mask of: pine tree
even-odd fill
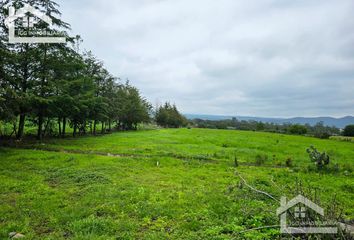
[[[19,111],[19,125],[17,134],[17,138],[22,138],[24,131],[24,127],[27,116],[31,113],[36,112],[38,120],[38,131],[37,138],[42,139],[42,128],[43,122],[49,103],[47,98],[50,94],[51,86],[50,82],[53,80],[49,74],[51,66],[51,58],[57,49],[63,47],[58,44],[31,44],[27,43],[19,44],[9,44],[4,41],[7,31],[6,26],[2,25],[1,38],[2,43],[5,44],[6,48],[10,53],[11,57],[7,63],[9,67],[9,81],[5,84],[10,86],[14,91],[14,99],[16,99]],[[60,15],[57,4],[53,1],[49,0],[33,0],[29,1],[23,0],[4,0],[1,7],[8,6],[12,6],[18,9],[22,7],[27,3],[52,17],[54,28],[49,28],[48,23],[40,23],[38,27],[45,27],[47,30],[54,31],[69,29],[69,25],[59,19]],[[25,28],[19,25],[17,27],[26,31],[29,36],[29,27]],[[6,8],[2,8],[5,17],[8,14]],[[30,106],[28,104],[32,102],[35,102]]]

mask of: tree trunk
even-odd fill
[[[17,133],[17,127],[15,122],[13,125],[13,130],[9,137],[10,139],[14,133],[16,137]]]
[[[86,120],[84,120],[83,126],[82,131],[83,129],[83,135],[86,135]]]
[[[51,130],[53,129],[49,129],[48,128],[51,120],[50,119],[49,117],[48,119],[45,126],[43,134],[43,136],[47,136],[48,134],[50,137],[52,133]],[[48,129],[49,131],[49,134],[46,133],[48,133]]]
[[[93,134],[96,135],[97,122],[95,119],[94,122]]]
[[[37,140],[40,140],[41,142],[42,138],[42,131],[43,121],[43,117],[41,113],[40,113],[38,117],[38,129],[37,136]]]
[[[23,70],[23,78],[21,81],[21,92],[24,94],[28,93],[27,92],[27,83],[29,76],[29,65],[30,63],[26,54],[25,63],[24,61],[22,72]],[[26,121],[25,108],[24,110],[21,106],[20,108],[20,115],[19,126],[16,138],[19,140],[23,137],[24,133],[25,119]],[[25,52],[28,52],[29,48],[29,43],[25,44]]]
[[[109,131],[110,133],[112,129],[111,128],[111,120],[109,120]]]
[[[74,138],[76,135],[77,127],[77,123],[74,123],[73,136]]]
[[[104,134],[104,122],[102,122],[101,125],[101,134]]]
[[[46,68],[47,60],[47,49],[48,45],[46,44],[44,44],[44,52],[42,66],[41,68],[43,76],[42,76],[40,84],[40,97],[43,98],[45,97],[45,85],[47,70],[46,72],[47,66]],[[42,134],[43,129],[42,129],[44,114],[44,106],[41,104],[39,104],[38,126],[38,130],[37,139],[41,141],[43,136],[43,132]]]
[[[25,119],[26,118],[25,114],[21,113],[23,114],[20,115],[19,126],[17,134],[17,139],[21,139],[23,136],[24,131]]]
[[[13,124],[13,130],[16,137],[17,134],[17,125],[15,121]]]
[[[63,120],[63,127],[62,131],[61,136],[64,138],[66,134],[66,117],[64,117]]]
[[[60,138],[61,134],[61,118],[58,118],[58,131],[59,135],[58,135]]]

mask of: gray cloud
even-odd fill
[[[353,0],[325,0],[321,1],[309,0],[262,0],[258,1],[234,0],[136,0],[132,1],[124,0],[77,1],[61,0],[60,4],[64,19],[72,24],[73,32],[82,35],[85,48],[92,50],[100,58],[104,60],[108,69],[117,76],[130,79],[152,103],[168,100],[176,103],[183,112],[188,113],[270,116],[308,116],[329,115],[333,116],[354,115],[354,19],[351,15],[354,5]]]

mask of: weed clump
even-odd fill
[[[239,165],[237,156],[235,156],[234,159],[234,167],[238,167]]]
[[[255,162],[257,166],[263,165],[268,159],[268,156],[264,154],[263,155],[259,154],[258,154],[255,159]]]
[[[224,143],[222,145],[223,148],[228,148],[229,147],[228,144]]]
[[[292,167],[293,165],[293,161],[291,157],[290,157],[286,159],[285,165],[288,167]]]

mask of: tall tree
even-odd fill
[[[45,109],[47,105],[46,94],[48,87],[49,78],[48,74],[49,70],[48,61],[48,57],[53,49],[57,48],[59,44],[50,45],[46,44],[34,44],[25,43],[21,44],[6,44],[6,49],[10,51],[12,56],[12,61],[8,61],[7,63],[12,71],[8,71],[10,75],[8,85],[14,90],[15,96],[18,102],[19,110],[19,124],[17,138],[21,138],[23,134],[26,118],[30,112],[33,112],[32,106],[34,106],[37,113],[39,126],[38,131],[38,138],[42,138],[42,126]],[[3,16],[8,15],[7,9],[3,6],[12,6],[17,9],[22,8],[25,4],[29,4],[43,12],[52,18],[54,28],[50,28],[47,23],[42,22],[38,24],[38,26],[52,32],[57,32],[60,30],[64,30],[69,28],[68,24],[60,20],[60,12],[58,9],[59,5],[50,0],[4,0],[1,4]],[[15,26],[22,31],[20,32],[25,32],[28,37],[32,36],[29,26],[25,27],[19,24]],[[1,39],[4,39],[4,35],[7,30],[6,26],[2,25]],[[30,107],[28,103],[32,101],[36,102]]]
[[[128,83],[122,84],[104,68],[103,62],[98,60],[90,51],[80,55],[78,44],[81,38],[67,38],[73,46],[68,43],[64,44],[7,44],[7,30],[2,21],[0,22],[0,120],[16,123],[18,121],[18,128],[15,124],[15,132],[19,140],[24,135],[25,122],[32,122],[38,127],[37,138],[41,140],[46,134],[51,134],[57,125],[59,136],[65,136],[67,123],[73,128],[73,135],[85,134],[88,126],[96,133],[96,124],[101,123],[101,132],[105,133],[107,126],[110,131],[113,123],[117,123],[117,127],[123,129],[136,129],[139,122],[146,122],[150,120],[151,105],[141,95],[138,89]],[[18,9],[22,7],[27,3],[53,18],[54,27],[50,27],[44,22],[39,22],[38,27],[56,33],[60,30],[64,31],[69,28],[68,24],[60,20],[59,6],[52,0],[5,0],[0,3],[1,7],[11,5]],[[18,26],[18,28],[28,36],[32,34],[28,27]],[[6,8],[1,8],[0,21],[8,14]]]
[[[171,127],[176,128],[180,127],[188,125],[187,124],[187,120],[178,110],[176,106],[177,105],[171,105],[171,104],[167,102],[162,106],[158,107],[156,111],[155,119],[158,125],[165,127]]]

